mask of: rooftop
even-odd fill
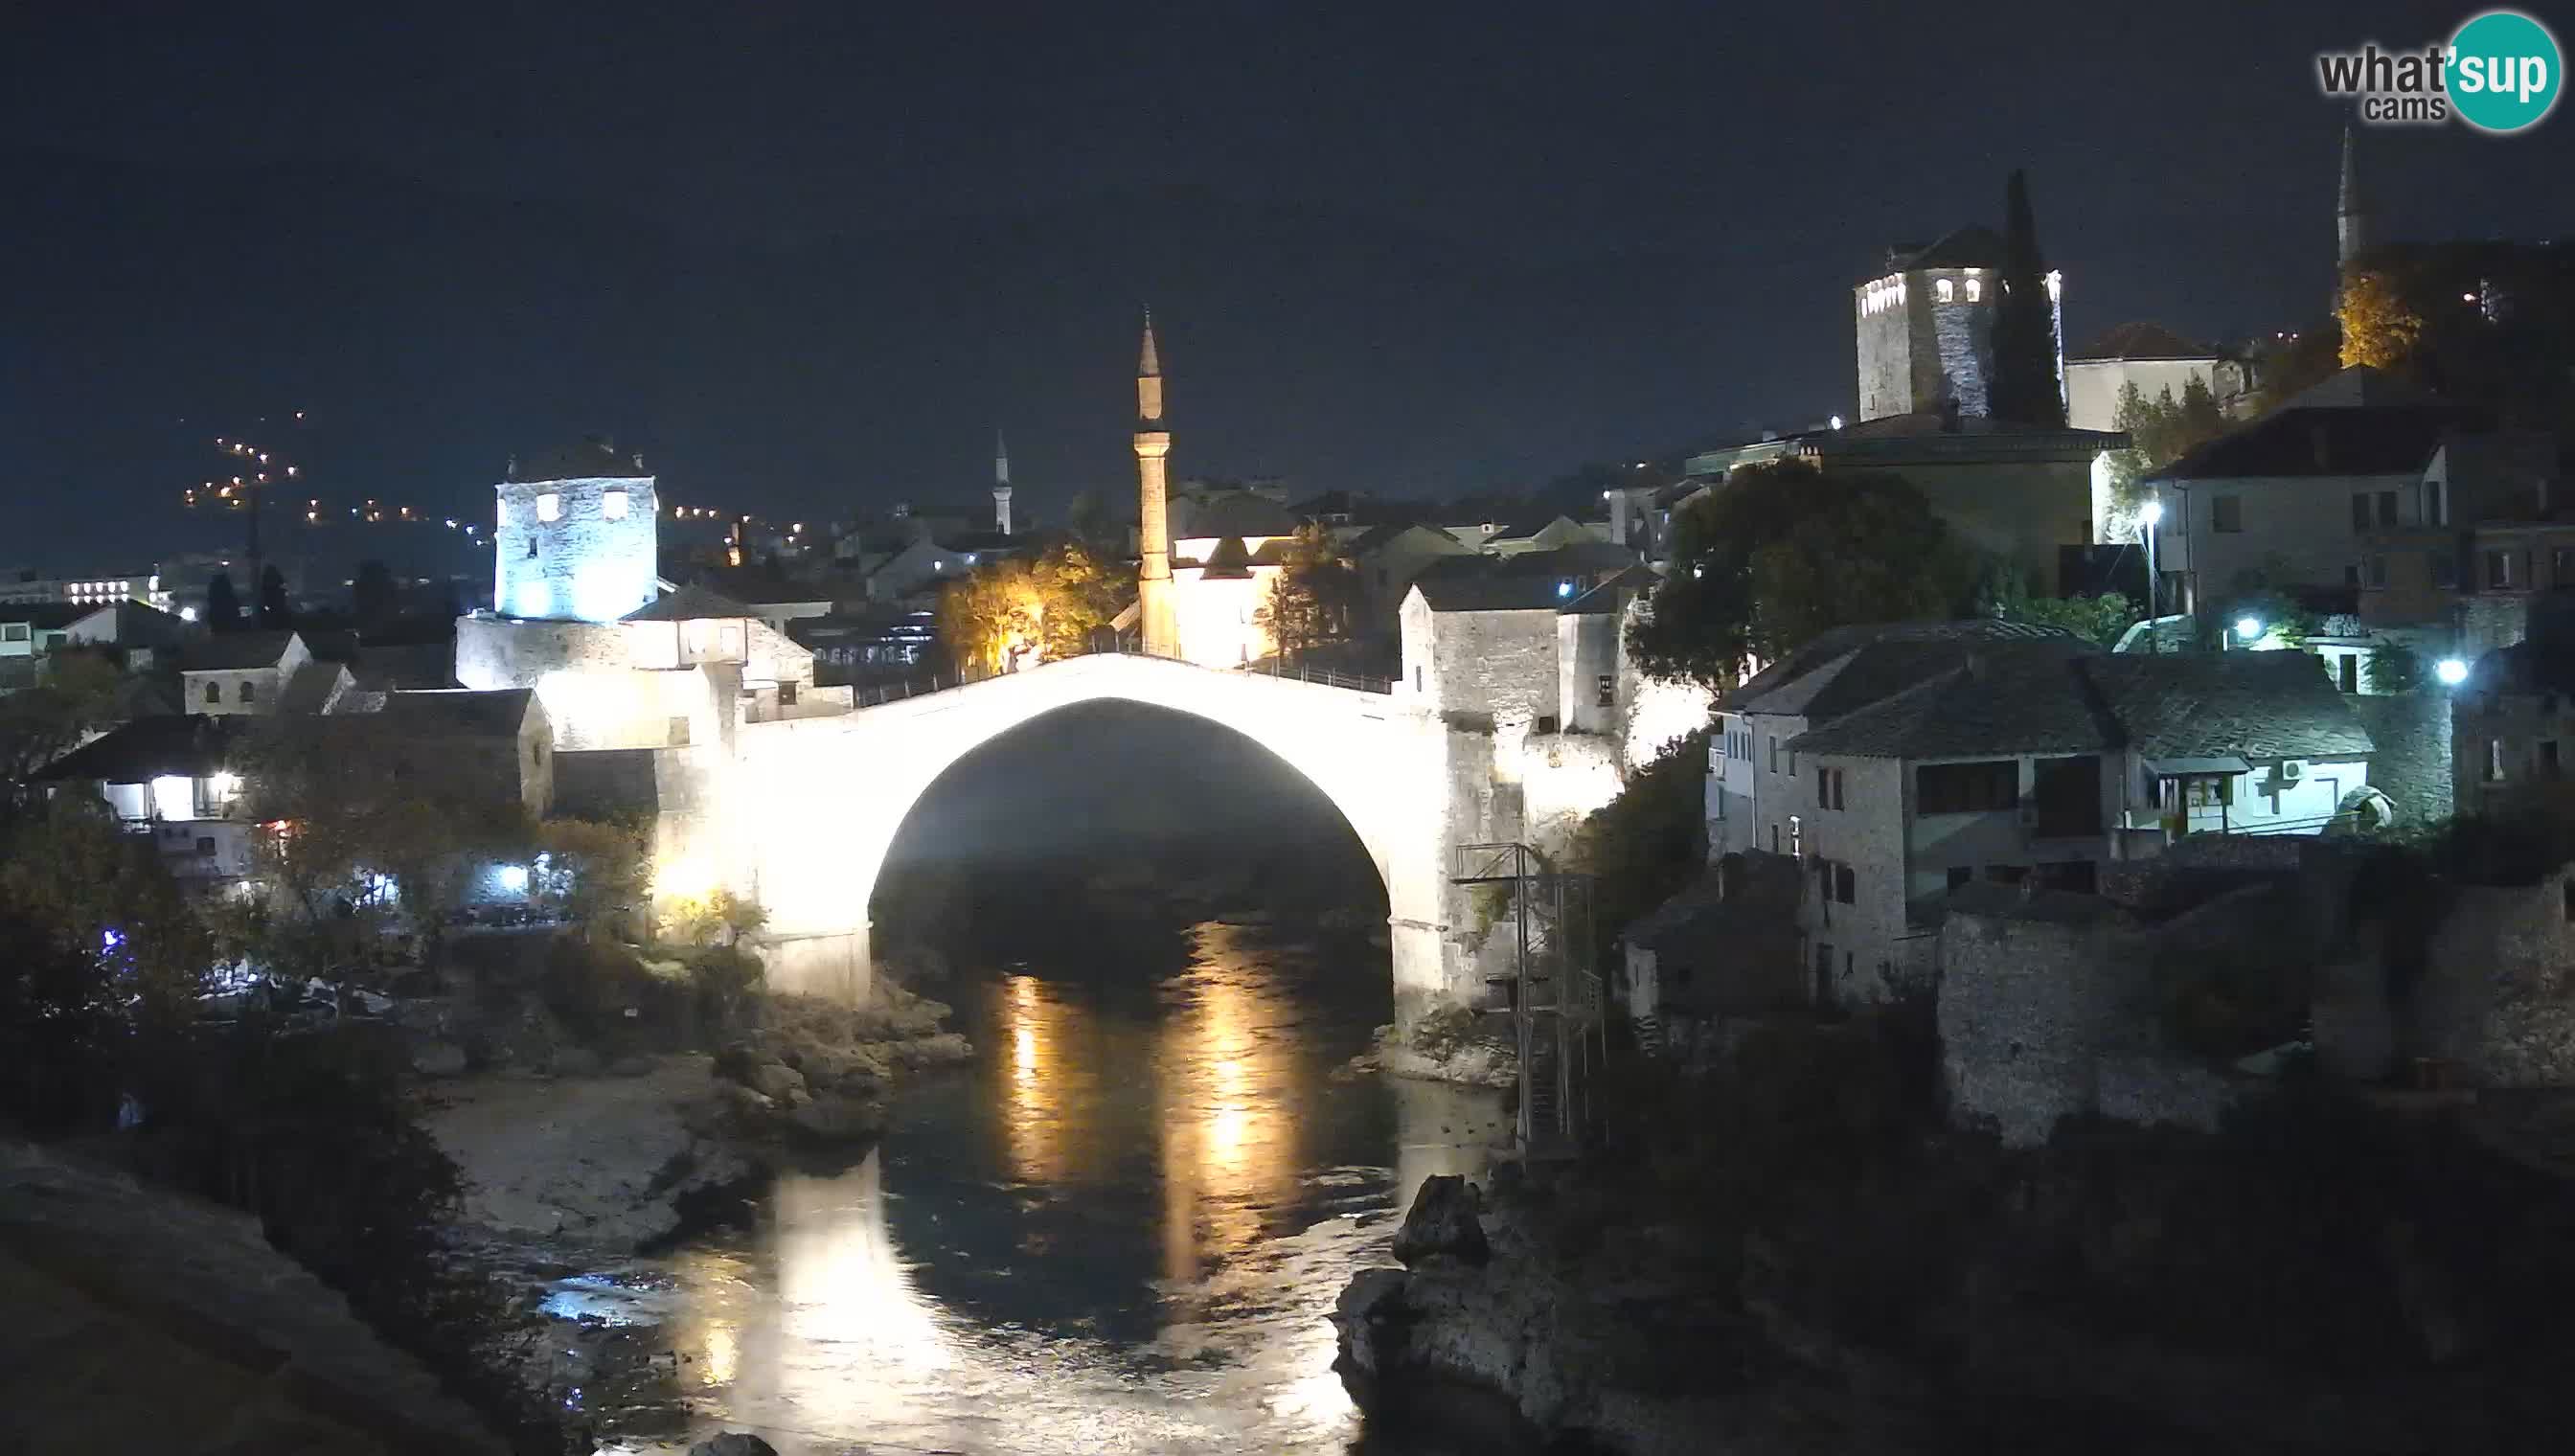
[[[515,737],[526,721],[535,695],[533,689],[398,691],[388,693],[375,717],[385,726],[424,734]]]
[[[1989,228],[1977,223],[1960,228],[1930,244],[1898,243],[1887,248],[1884,268],[1873,277],[1882,277],[1889,273],[1937,269],[1983,268],[2000,269],[2008,253],[2003,239]]]
[[[2491,430],[2492,414],[2479,408],[2437,403],[2351,406],[2303,406],[2293,403],[2185,454],[2151,479],[2182,482],[2226,479],[2412,475],[2421,472],[2445,437],[2453,433]]]
[[[680,622],[715,619],[758,617],[758,613],[742,603],[695,584],[665,594],[620,620],[627,622]]]
[[[244,671],[276,667],[287,654],[289,644],[298,636],[291,628],[215,634],[191,644],[182,652],[183,671]]]
[[[2040,642],[1992,646],[1965,654],[1963,660],[1905,690],[1826,721],[1791,740],[1795,752],[1894,757],[1942,758],[1987,753],[2096,752],[2120,743],[2118,728],[2081,671],[2092,661]]]
[[[2038,643],[2063,656],[2093,652],[2089,642],[2064,629],[1983,619],[1858,625],[1827,631],[1765,669],[1726,695],[1725,708],[1735,712],[1800,714],[1818,723],[1881,699],[1962,664],[1968,654],[1996,644]]]
[[[137,719],[116,728],[49,764],[38,776],[50,780],[94,780],[110,782],[141,782],[164,775],[207,776],[220,770],[248,720],[198,715],[169,715]]]
[[[2216,347],[2189,340],[2155,322],[2135,321],[2110,328],[2066,356],[2066,363],[2110,361],[2188,361],[2215,360],[2221,353]]]

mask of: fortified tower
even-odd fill
[[[1170,561],[1167,467],[1171,438],[1164,424],[1163,379],[1150,312],[1146,313],[1138,375],[1138,418],[1133,441],[1140,472],[1139,622],[1143,652],[1151,656],[1178,657],[1181,651]]]
[[[654,478],[644,470],[640,455],[620,458],[605,439],[594,436],[580,445],[513,461],[497,493],[495,611],[508,618],[611,623],[653,601],[656,587],[658,506]]]
[[[1007,445],[1001,433],[997,431],[995,467],[995,481],[992,491],[995,507],[995,529],[1001,535],[1007,537],[1013,534],[1011,503],[1013,494]]]

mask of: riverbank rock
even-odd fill
[[[853,1007],[809,997],[772,997],[762,1006],[762,1023],[719,1051],[713,1065],[735,1128],[742,1133],[824,1143],[860,1141],[881,1134],[888,1120],[884,1102],[900,1072],[968,1061],[974,1049],[962,1034],[942,1028],[951,1008],[883,982],[878,995],[865,1005]]]
[[[1424,1180],[1391,1243],[1392,1256],[1408,1267],[1414,1267],[1447,1258],[1478,1267],[1490,1258],[1490,1248],[1479,1219],[1480,1199],[1477,1188],[1459,1175],[1434,1175]]]
[[[743,1432],[727,1432],[697,1443],[689,1448],[688,1456],[779,1456],[774,1447],[757,1435]]]
[[[468,1058],[464,1048],[451,1041],[435,1039],[425,1039],[415,1043],[411,1053],[411,1062],[414,1070],[423,1076],[444,1078],[463,1075],[468,1065]]]
[[[1378,1027],[1370,1050],[1353,1059],[1342,1069],[1351,1075],[1375,1071],[1408,1078],[1506,1089],[1517,1083],[1516,1049],[1498,1028],[1488,1026],[1474,1013],[1459,1010],[1429,1014],[1408,1031],[1391,1024]]]

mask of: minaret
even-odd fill
[[[1011,510],[1012,490],[1007,444],[1001,433],[997,430],[994,484],[992,490],[995,507],[996,531],[1006,537],[1013,534]]]
[[[2350,271],[2367,245],[2367,215],[2358,184],[2353,130],[2347,124],[2343,131],[2337,215],[2338,267],[2340,271]]]
[[[1134,439],[1140,474],[1140,539],[1139,600],[1142,649],[1148,656],[1179,657],[1180,648],[1169,556],[1167,461],[1171,441],[1164,424],[1163,378],[1149,310],[1143,331],[1138,380],[1138,416]]]

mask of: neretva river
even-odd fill
[[[1379,1263],[1414,1187],[1432,1172],[1480,1173],[1507,1130],[1499,1092],[1335,1073],[1390,1013],[1382,940],[1211,923],[1180,932],[1179,944],[1143,971],[1104,963],[1106,947],[1069,943],[1055,964],[1014,963],[944,986],[979,1054],[972,1066],[904,1083],[890,1134],[862,1163],[784,1176],[748,1228],[707,1236],[666,1254],[616,1292],[567,1280],[556,1306],[657,1323],[681,1405],[600,1413],[610,1450],[669,1451],[718,1429],[754,1429],[788,1455],[863,1451],[993,1453],[1437,1452],[1471,1444],[1365,1432],[1334,1374],[1329,1309],[1353,1270]]]

